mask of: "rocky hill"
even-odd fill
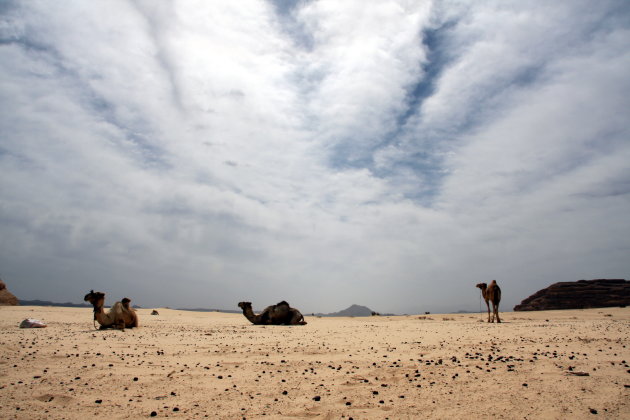
[[[9,292],[4,282],[0,279],[0,305],[10,305],[14,306],[19,304],[18,300],[13,294]]]
[[[595,280],[580,280],[576,282],[559,282],[537,292],[514,307],[514,311],[552,310],[559,309],[581,309],[630,305],[630,282],[623,279],[597,279]]]

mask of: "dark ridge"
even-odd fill
[[[80,304],[70,302],[60,303],[48,301],[38,300],[19,300],[19,304],[23,306],[41,306],[64,307],[83,307],[90,308],[93,306],[85,303],[78,303]]]

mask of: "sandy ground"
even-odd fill
[[[150,316],[150,310],[139,310],[140,329],[96,331],[92,325],[92,309],[40,307],[0,307],[0,419],[82,419],[97,415],[108,419],[157,417],[230,419],[251,418],[399,419],[496,418],[519,419],[558,418],[630,418],[630,308],[610,308],[589,310],[503,313],[503,324],[482,323],[478,314],[353,318],[306,318],[308,326],[253,326],[240,314],[204,313],[159,309],[159,316]],[[47,329],[20,329],[17,324],[25,318],[36,318],[48,323]]]

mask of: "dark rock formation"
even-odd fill
[[[19,304],[18,299],[11,293],[10,293],[6,287],[5,283],[0,279],[0,305],[9,305],[14,306]]]
[[[630,305],[630,282],[623,279],[598,279],[594,280],[580,280],[576,282],[559,282],[537,292],[514,307],[514,311],[551,310],[562,309],[578,309],[608,307]]]

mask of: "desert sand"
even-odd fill
[[[503,418],[507,419],[630,418],[630,307],[563,311],[502,313],[503,324],[482,323],[486,315],[472,314],[424,315],[358,318],[328,318],[306,317],[307,326],[253,326],[240,314],[190,312],[157,308],[159,316],[150,315],[151,309],[139,309],[140,329],[126,330],[94,330],[91,308],[0,307],[0,419],[12,419],[157,418],[259,419],[264,418],[395,419]],[[25,318],[36,318],[48,323],[48,328],[20,329],[18,325]]]

